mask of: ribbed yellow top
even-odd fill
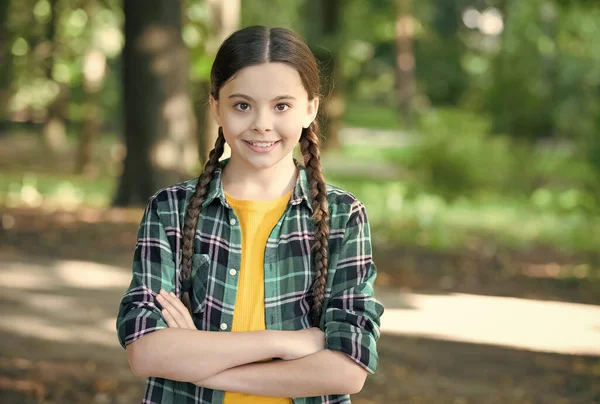
[[[239,270],[238,284],[231,332],[237,332],[265,330],[264,275],[264,253],[268,237],[283,213],[291,196],[291,192],[282,197],[271,201],[262,201],[240,200],[225,193],[227,201],[238,217],[242,233],[242,243],[241,266]],[[224,404],[290,404],[293,400],[286,398],[257,396],[230,392],[225,392]]]

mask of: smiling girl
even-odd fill
[[[374,373],[378,359],[376,347],[383,308],[372,292],[377,270],[372,260],[370,231],[364,205],[348,192],[326,184],[321,170],[319,129],[316,119],[319,106],[319,73],[315,58],[300,36],[286,29],[254,26],[235,32],[221,45],[212,68],[210,106],[220,132],[201,177],[163,189],[150,198],[141,223],[134,256],[132,281],[121,302],[117,322],[118,335],[135,375],[148,377],[144,403],[350,403],[349,394],[360,392],[368,373]],[[294,161],[293,150],[299,143],[305,164]],[[231,158],[220,161],[226,143],[231,147]]]

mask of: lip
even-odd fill
[[[280,141],[278,140],[267,140],[262,139],[258,140],[243,140],[244,142],[251,143],[272,143]]]
[[[281,141],[281,140],[272,141],[260,140],[252,141],[248,141],[244,140],[243,142],[248,146],[248,148],[257,153],[267,153],[274,149]],[[263,147],[257,147],[252,145],[252,143],[270,143],[272,142],[274,143],[270,146],[265,148]]]

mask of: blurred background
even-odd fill
[[[238,28],[256,24],[290,27],[303,35],[320,62],[323,78],[324,167],[327,181],[351,191],[367,206],[378,268],[377,291],[387,310],[382,320],[379,368],[353,403],[600,403],[600,8],[596,0],[169,0],[0,0],[0,292],[0,402],[7,403],[133,403],[141,400],[144,382],[132,375],[116,338],[115,322],[119,301],[131,278],[130,266],[143,204],[160,188],[197,175],[216,137],[216,128],[207,115],[208,79],[213,58],[222,39]]]

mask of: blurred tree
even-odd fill
[[[343,50],[345,42],[343,28],[343,8],[341,0],[330,0],[326,1],[310,0],[306,4],[306,37],[308,44],[319,62],[321,69],[322,81],[323,101],[321,105],[322,117],[325,123],[323,130],[324,138],[323,149],[328,150],[335,150],[341,147],[339,133],[343,125],[343,117],[345,110],[345,90],[343,68]]]
[[[413,102],[416,90],[416,86],[414,77],[415,63],[415,57],[413,51],[414,21],[411,12],[411,0],[396,0],[396,22],[395,26],[396,38],[396,58],[395,62],[396,70],[396,76],[397,106],[399,114],[402,118],[404,125],[409,128],[413,126]]]
[[[243,6],[241,10],[241,20],[242,26],[258,25],[262,25],[270,27],[287,27],[305,35],[306,23],[305,15],[302,10],[308,0],[269,0],[267,4],[264,0],[243,0]]]
[[[104,85],[106,66],[106,54],[92,41],[83,58],[82,81],[82,87],[84,92],[83,113],[83,120],[78,138],[79,141],[75,164],[75,170],[76,174],[92,174],[94,170],[92,163],[93,142],[98,136],[102,122],[101,91]],[[86,4],[85,10],[88,16],[97,16],[101,9],[100,4],[95,0],[89,0]],[[90,32],[100,31],[93,19],[90,23]]]
[[[188,85],[188,54],[181,35],[182,21],[181,1],[141,0],[123,0],[125,43],[122,54],[124,66],[123,70],[126,154],[124,168],[114,203],[119,206],[144,205],[149,197],[160,188],[189,177],[191,168],[197,162],[197,147],[193,128],[195,127],[192,106],[187,93]]]
[[[8,21],[10,10],[11,1],[5,0],[0,2],[0,130],[7,119],[8,105],[10,94],[10,89],[12,72],[12,63],[11,40],[9,29]]]
[[[208,18],[206,34],[203,51],[203,56],[197,63],[212,64],[221,43],[231,34],[239,28],[241,15],[241,5],[240,0],[205,0]],[[208,158],[208,155],[214,146],[218,133],[218,127],[211,115],[210,108],[208,108],[208,101],[210,90],[210,68],[203,70],[209,74],[201,78],[195,85],[196,90],[195,113],[198,120],[198,131],[200,161],[203,167]]]
[[[65,110],[68,103],[68,86],[62,82],[58,86],[58,94],[51,103],[47,106],[47,116],[44,123],[44,127],[43,131],[45,143],[49,150],[54,153],[64,148],[66,144],[66,133]],[[43,68],[47,80],[53,81],[53,73],[55,57],[55,51],[57,47],[56,34],[56,29],[59,19],[59,15],[58,0],[49,0],[49,19],[46,25],[46,30],[45,37],[41,46],[43,50]]]
[[[420,89],[431,103],[435,105],[458,105],[461,98],[469,86],[469,76],[461,64],[467,47],[460,30],[465,28],[461,20],[461,14],[473,3],[480,0],[458,0],[454,1],[438,0],[428,0],[414,3],[414,12],[422,24],[421,35],[416,39],[415,50],[418,67],[416,74]]]

